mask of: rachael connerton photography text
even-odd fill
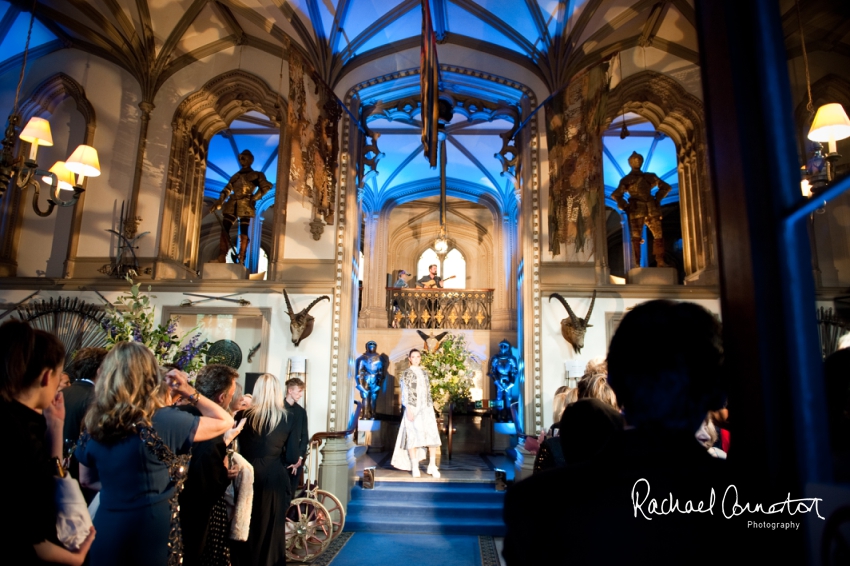
[[[687,500],[683,503],[671,493],[660,500],[650,496],[651,487],[648,480],[641,478],[633,486],[631,494],[634,515],[637,519],[639,513],[645,520],[652,520],[651,515],[663,516],[675,513],[685,514],[696,513],[708,513],[714,516],[714,508],[717,500],[714,488],[710,489],[707,499],[698,501]],[[792,499],[789,492],[784,500],[771,504],[740,502],[737,486],[730,484],[724,492],[720,509],[724,518],[728,519],[747,513],[758,513],[769,515],[784,513],[791,515],[808,513],[814,511],[821,520],[826,520],[819,512],[818,505],[822,498],[810,498]],[[764,524],[749,521],[754,524]]]

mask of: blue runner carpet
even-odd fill
[[[417,482],[377,482],[375,489],[365,489],[357,485],[353,487],[346,514],[345,531],[361,533],[390,533],[472,535],[504,536],[505,527],[502,518],[502,512],[505,492],[496,491],[493,482],[470,483],[421,481]]]
[[[450,535],[420,535],[358,532],[354,534],[331,562],[329,566],[482,566],[482,560],[478,536]]]

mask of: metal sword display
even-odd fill
[[[181,307],[190,307],[202,303],[215,300],[221,300],[236,303],[242,306],[250,306],[251,303],[247,300],[241,298],[237,299],[229,298],[241,294],[237,293],[218,297],[191,293],[182,293],[187,296],[198,297],[202,297],[202,300],[190,300],[186,299],[181,302]]]
[[[119,240],[116,256],[112,264],[107,264],[101,267],[98,271],[112,277],[121,278],[125,278],[129,273],[137,274],[140,270],[135,250],[138,249],[137,242],[140,238],[148,234],[147,231],[140,234],[135,233],[137,225],[142,218],[138,217],[131,219],[125,217],[123,201],[121,211],[119,226],[119,230],[109,229],[105,230],[119,237]],[[125,259],[129,253],[132,263],[128,263]]]
[[[13,312],[20,306],[34,296],[40,292],[37,290],[22,300],[15,304],[10,308],[0,314],[0,320],[1,320]]]

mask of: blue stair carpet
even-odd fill
[[[356,533],[330,562],[330,566],[482,566],[482,560],[478,536],[441,535],[421,535],[374,533]]]
[[[357,485],[352,488],[351,499],[348,505],[344,530],[355,532],[386,533],[407,533],[504,536],[505,528],[502,518],[504,492],[495,491],[494,483],[429,482],[389,482],[379,481],[373,489],[366,490]]]

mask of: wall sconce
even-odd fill
[[[812,185],[815,192],[825,184],[833,181],[835,176],[835,164],[841,156],[837,152],[837,141],[850,137],[850,120],[840,103],[831,103],[822,106],[818,109],[807,137],[813,142],[827,143],[829,153],[825,156],[826,166],[823,179],[814,179]]]
[[[48,217],[56,206],[66,207],[75,205],[84,191],[83,184],[85,177],[100,176],[100,169],[96,149],[86,145],[80,145],[65,162],[58,162],[48,171],[39,169],[36,159],[39,146],[52,146],[53,142],[49,122],[42,117],[32,117],[18,136],[20,140],[31,144],[28,158],[23,161],[14,157],[13,149],[15,144],[16,127],[22,119],[18,111],[18,98],[24,78],[31,34],[35,17],[35,1],[30,16],[29,30],[23,52],[22,63],[12,112],[9,117],[5,134],[0,146],[0,200],[4,196],[14,176],[18,188],[25,192],[30,185],[34,188],[33,209],[39,217]],[[40,181],[50,183],[51,191],[46,212],[39,209]],[[62,189],[74,192],[70,200],[64,200],[59,196]]]
[[[16,186],[24,192],[31,186],[34,190],[32,203],[34,212],[41,217],[50,216],[56,206],[64,207],[75,206],[84,190],[83,185],[85,177],[99,176],[101,172],[97,152],[92,146],[80,145],[66,161],[58,161],[47,171],[40,169],[36,160],[39,146],[53,146],[49,122],[41,117],[32,117],[18,137],[23,141],[31,144],[28,158],[22,164],[20,161],[4,164],[8,171],[8,176],[0,176],[0,197],[5,193],[13,175],[16,179]],[[39,208],[40,181],[50,184],[50,195],[47,200],[49,206],[45,211]],[[74,192],[69,200],[64,200],[61,196],[62,189]]]

